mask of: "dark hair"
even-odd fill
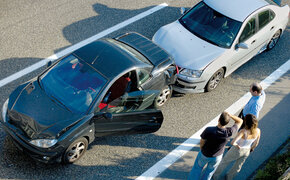
[[[252,86],[252,90],[253,92],[256,91],[259,95],[262,91],[262,86],[258,83],[253,83]]]
[[[247,114],[245,117],[245,128],[251,131],[251,134],[255,133],[254,132],[254,128],[255,130],[258,126],[258,121],[255,115],[251,114]]]
[[[219,119],[219,123],[223,126],[227,125],[229,123],[230,119],[229,114],[225,112],[222,112]]]

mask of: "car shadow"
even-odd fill
[[[81,159],[74,164],[69,165],[57,164],[45,164],[35,161],[26,154],[22,152],[13,144],[12,139],[0,130],[0,154],[0,178],[15,179],[129,179],[129,177],[137,176],[142,174],[144,170],[149,168],[175,148],[186,140],[185,138],[170,137],[166,136],[161,136],[154,134],[145,134],[121,136],[110,136],[98,138],[90,145],[88,150]],[[119,148],[129,148],[130,150],[129,154],[117,151]],[[135,169],[136,164],[139,164],[140,162],[144,163],[139,168]],[[199,147],[194,147],[191,151],[199,151]],[[112,149],[117,150],[112,152]],[[95,159],[99,161],[94,161]]]
[[[96,12],[96,16],[90,17],[76,22],[71,24],[63,29],[63,35],[70,43],[74,44],[90,37],[117,24],[126,20],[154,7],[155,6],[149,6],[145,8],[135,9],[124,9],[112,8],[100,3],[95,3],[92,8]],[[151,38],[156,31],[163,25],[175,20],[180,16],[179,8],[175,7],[167,7],[154,13],[154,16],[158,16],[160,18],[156,18],[150,15],[125,27],[126,28],[119,29],[117,33],[113,33],[108,36],[112,37],[116,34],[131,31],[136,31],[150,38]],[[147,28],[143,28],[148,26],[148,21],[151,24],[155,25]],[[172,18],[168,19],[168,14],[170,14]]]
[[[1,69],[0,76],[0,80],[1,80],[13,74],[22,70],[23,70],[23,67],[27,67],[36,63],[41,60],[43,60],[40,58],[30,57],[27,57],[23,58],[12,58],[0,60],[0,65]]]
[[[75,44],[83,40],[93,36],[117,24],[135,16],[150,9],[155,6],[149,6],[145,8],[135,9],[124,9],[112,8],[100,3],[95,3],[92,7],[95,12],[96,12],[96,16],[94,16],[78,21],[67,26],[63,30],[63,35],[71,44]],[[127,26],[122,28],[115,32],[114,32],[104,37],[114,37],[120,34],[128,32],[133,31],[137,32],[151,39],[156,31],[162,26],[171,22],[177,19],[180,15],[179,7],[171,7],[169,6],[154,13],[154,16],[150,15]],[[58,52],[68,47],[56,49],[55,52]],[[149,24],[153,25],[145,29]],[[155,18],[157,16],[160,18]]]
[[[145,11],[154,7],[155,6],[149,6],[145,8],[135,9],[125,9],[111,8],[101,3],[97,3],[92,6],[92,8],[96,13],[96,15],[73,23],[63,28],[63,35],[67,41],[69,41],[72,45],[95,35],[115,25],[139,14]],[[131,31],[135,31],[142,34],[150,39],[151,39],[154,34],[160,27],[177,19],[180,15],[179,7],[167,7],[154,13],[154,16],[150,15],[127,26],[121,29],[106,36],[107,37],[114,37],[120,34]],[[0,64],[1,70],[0,75],[0,79],[3,79],[23,69],[23,67],[27,67],[43,59],[43,58],[32,57],[28,57],[18,58],[13,58],[0,60]],[[70,45],[55,49],[54,52],[57,53],[71,46]],[[146,28],[148,24],[152,24],[153,26]],[[155,18],[156,15],[160,18]],[[13,67],[10,66],[13,64]]]

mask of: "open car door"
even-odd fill
[[[100,136],[112,134],[117,134],[124,133],[128,134],[135,133],[150,133],[155,132],[161,127],[163,120],[163,115],[161,111],[154,108],[154,102],[160,91],[152,90],[147,90],[145,91],[137,91],[126,93],[122,96],[116,99],[110,103],[105,107],[95,114],[94,118],[95,128],[95,132],[96,136]]]

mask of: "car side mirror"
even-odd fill
[[[111,119],[113,119],[113,115],[112,114],[107,112],[108,113],[104,113],[103,116],[104,117],[107,119],[113,120]]]
[[[186,13],[187,11],[183,6],[182,8],[181,6],[180,11],[182,15]]]
[[[47,63],[47,67],[50,67],[52,65],[52,61],[48,61]]]
[[[249,48],[247,44],[242,42],[243,43],[240,43],[236,44],[235,49],[240,49],[238,48],[244,49],[248,49]]]

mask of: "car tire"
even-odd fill
[[[172,87],[169,85],[168,85],[163,88],[162,89],[159,94],[155,100],[154,106],[156,107],[154,108],[159,108],[163,106],[170,98],[172,94]]]
[[[85,138],[83,137],[76,140],[68,147],[63,156],[63,160],[64,164],[71,164],[75,162],[82,157],[82,156],[86,151],[88,147],[88,140]]]
[[[222,80],[224,76],[224,69],[222,68],[220,69],[214,73],[210,79],[209,80],[206,86],[205,87],[205,91],[208,92],[212,91],[212,90],[216,89],[216,88],[220,83]]]
[[[278,42],[280,38],[281,34],[281,32],[279,29],[273,36],[267,46],[267,51],[268,51],[274,48]]]

